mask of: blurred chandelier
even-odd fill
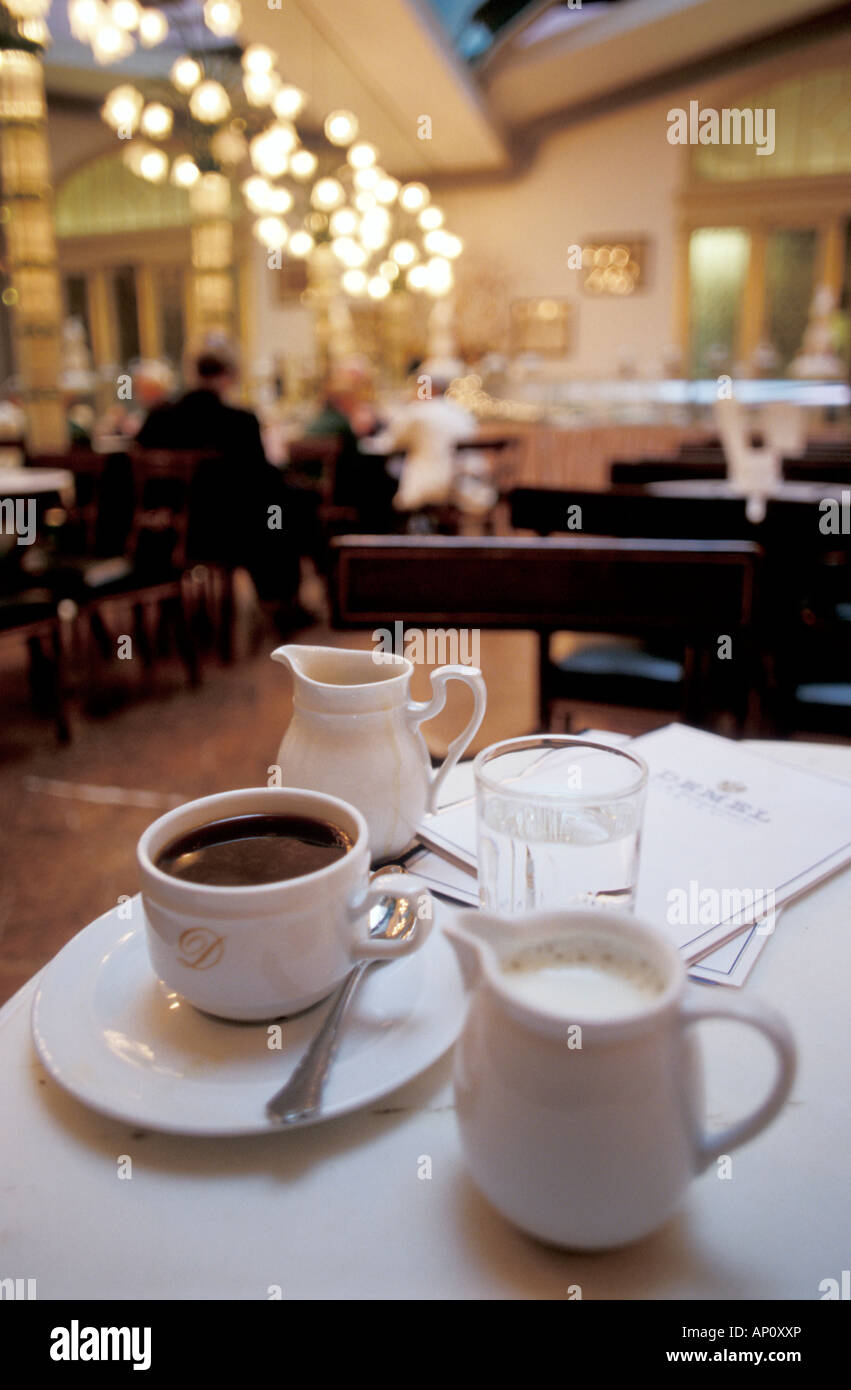
[[[162,10],[141,3],[137,0],[69,0],[68,15],[73,37],[89,45],[97,62],[105,64],[122,60],[135,50],[137,42],[147,48],[158,46],[169,34],[168,20]],[[205,25],[218,37],[233,37],[242,22],[242,12],[239,0],[206,0],[202,8]],[[23,5],[27,0],[17,0]]]
[[[377,147],[359,138],[358,119],[349,110],[333,110],[325,117],[320,152],[303,145],[295,123],[307,103],[307,94],[279,76],[274,52],[261,43],[209,52],[187,52],[176,59],[169,74],[171,86],[163,100],[148,100],[129,82],[110,91],[100,114],[127,144],[124,159],[134,174],[155,184],[170,180],[188,191],[193,211],[202,216],[225,216],[231,204],[231,179],[247,161],[254,171],[240,183],[243,200],[255,217],[254,234],[268,252],[304,260],[331,255],[343,290],[351,297],[378,300],[405,289],[438,297],[449,293],[453,284],[452,263],[462,250],[462,241],[444,228],[444,214],[432,204],[430,190],[420,181],[402,185],[379,165]],[[236,0],[208,0],[203,10],[208,27],[237,24],[241,16]],[[162,147],[177,131],[184,147],[174,155]],[[72,0],[73,4],[100,3],[96,0]]]
[[[97,62],[104,65],[122,60],[135,50],[137,42],[148,49],[159,44],[168,36],[169,26],[166,17],[159,9],[144,6],[136,0],[69,0],[68,17],[72,34],[79,42],[88,43]]]
[[[0,0],[0,49],[23,51],[38,53],[51,42],[46,19],[52,0]]]

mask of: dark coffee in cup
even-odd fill
[[[217,886],[247,886],[285,881],[323,869],[348,853],[353,844],[351,837],[332,822],[299,816],[246,814],[207,823],[177,838],[164,848],[155,859],[156,867],[173,877],[189,882]]]

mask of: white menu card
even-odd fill
[[[851,862],[851,782],[788,766],[730,740],[676,723],[632,739],[595,732],[585,738],[630,747],[647,762],[649,770],[635,913],[668,933],[689,963],[693,977],[719,983],[741,985],[772,934],[783,905]],[[408,866],[428,878],[434,890],[471,906],[477,905],[475,803],[469,798],[424,819],[420,835],[432,853],[415,853]]]

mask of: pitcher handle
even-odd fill
[[[704,1019],[723,1018],[748,1024],[764,1035],[773,1047],[778,1064],[773,1084],[767,1096],[755,1110],[716,1134],[701,1133],[697,1138],[695,1147],[699,1173],[704,1171],[713,1160],[751,1139],[771,1121],[784,1103],[794,1081],[796,1066],[796,1050],[792,1035],[784,1019],[775,1011],[758,999],[720,996],[705,1000],[693,985],[687,991],[679,1010],[681,1021],[685,1027]]]
[[[486,688],[480,669],[459,665],[447,665],[434,670],[431,678],[434,694],[428,702],[410,702],[407,707],[408,717],[415,728],[438,714],[444,707],[446,700],[446,685],[449,680],[455,678],[467,684],[473,692],[474,708],[471,718],[461,733],[451,742],[445,759],[431,780],[426,807],[427,812],[434,811],[438,790],[445,777],[452,769],[480,727],[486,708]]]

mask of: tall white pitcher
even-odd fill
[[[294,714],[277,753],[283,784],[332,794],[357,807],[367,820],[373,861],[397,856],[411,845],[423,813],[433,807],[442,780],[459,759],[480,726],[486,707],[486,689],[479,669],[458,665],[442,666],[432,673],[433,697],[424,703],[409,699],[413,663],[406,658],[384,654],[378,663],[372,652],[290,644],[274,650],[272,657],[290,668],[294,681]],[[473,691],[474,710],[464,730],[451,742],[445,761],[434,773],[419,726],[439,713],[446,701],[446,683],[451,679],[463,680]]]

